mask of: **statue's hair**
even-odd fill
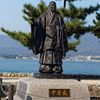
[[[56,6],[56,2],[52,1],[48,4],[51,5],[49,4],[54,3]]]

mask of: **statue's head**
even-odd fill
[[[49,10],[53,12],[56,11],[56,3],[53,1],[52,0],[49,4]]]

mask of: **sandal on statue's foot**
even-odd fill
[[[53,74],[61,74],[61,72],[56,72]]]

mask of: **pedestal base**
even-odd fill
[[[90,100],[87,84],[85,84],[76,80],[70,79],[39,79],[31,77],[27,77],[29,78],[25,78],[19,79],[18,88],[17,86],[17,91],[14,97],[14,100],[51,100],[49,99],[56,100],[74,100],[72,99],[79,100]],[[69,90],[69,93],[67,93],[67,90]],[[65,95],[66,95],[65,97],[61,97]],[[51,90],[51,93],[50,92]],[[51,95],[51,98],[50,96]]]

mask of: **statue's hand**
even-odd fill
[[[34,21],[33,20],[31,24],[33,25],[31,26],[36,26],[36,22]]]
[[[36,24],[36,22],[32,19],[30,20],[32,21],[31,24],[33,26],[37,25]]]

